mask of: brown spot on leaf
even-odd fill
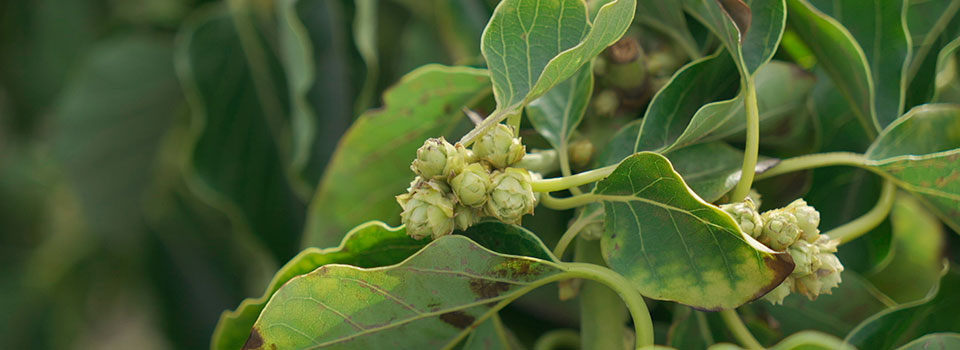
[[[745,40],[746,34],[751,24],[752,15],[751,14],[751,10],[749,6],[741,0],[719,0],[720,5],[726,13],[735,24],[740,34],[740,40],[741,44]]]
[[[260,334],[258,329],[255,326],[252,330],[250,335],[245,343],[242,348],[242,350],[252,350],[261,349],[264,342],[262,337]]]
[[[497,277],[516,279],[522,279],[531,276],[535,276],[542,273],[543,266],[539,263],[527,259],[515,258],[506,261],[495,267],[493,272]]]
[[[507,283],[499,281],[493,281],[475,278],[469,281],[469,286],[473,293],[484,299],[496,297],[510,289],[510,285]]]
[[[774,274],[773,280],[750,299],[751,301],[759,298],[778,286],[791,274],[795,267],[795,264],[790,254],[783,252],[778,252],[771,258],[764,259],[764,262],[768,268],[772,270]]]
[[[473,316],[467,314],[462,311],[455,311],[442,314],[439,317],[442,321],[455,327],[461,329],[465,329],[468,327],[472,326],[475,320]]]
[[[451,105],[447,104],[445,104],[442,106],[442,110],[444,114],[449,114],[452,112],[452,108]]]

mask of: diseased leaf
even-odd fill
[[[830,334],[840,337],[845,336],[865,319],[894,305],[893,301],[878,291],[866,280],[858,274],[846,269],[842,274],[842,283],[829,294],[820,295],[816,300],[810,301],[805,296],[794,294],[787,297],[782,305],[772,305],[766,301],[758,301],[752,304],[758,312],[765,311],[783,334],[791,334],[807,330],[813,330]],[[857,300],[853,304],[850,300]]]
[[[242,347],[249,337],[251,329],[270,298],[278,289],[294,277],[306,274],[321,266],[329,264],[342,264],[368,268],[395,264],[409,257],[427,244],[426,240],[418,241],[409,237],[403,228],[391,228],[380,222],[369,222],[348,232],[340,246],[326,249],[310,248],[302,251],[279,270],[269,284],[264,294],[258,298],[249,298],[243,301],[236,310],[224,312],[221,316],[213,335],[211,348],[217,350],[238,349]]]
[[[923,336],[912,341],[897,349],[900,350],[944,350],[960,348],[960,334],[956,333],[934,333]]]
[[[308,274],[291,279],[270,300],[253,329],[244,349],[297,348],[387,348],[399,346],[414,348],[442,348],[455,345],[477,326],[491,317],[505,303],[535,287],[563,277],[564,269],[551,262],[533,258],[499,254],[486,249],[463,236],[453,235],[440,238],[400,264],[382,268],[366,269],[342,265],[326,265]]]
[[[789,25],[813,53],[819,64],[828,74],[852,108],[853,113],[859,118],[863,127],[871,134],[875,134],[874,129],[875,112],[874,105],[875,95],[870,67],[862,49],[853,37],[840,23],[819,11],[804,0],[787,0],[789,15]]]
[[[902,305],[877,314],[863,322],[846,337],[845,341],[861,349],[892,349],[922,335],[934,332],[960,332],[960,318],[956,317],[956,311],[960,305],[960,298],[956,298],[960,290],[960,274],[953,266],[947,272],[945,267],[944,275],[940,280],[939,285],[934,287],[924,299]]]
[[[207,203],[227,214],[236,230],[249,231],[265,243],[278,260],[285,260],[296,252],[304,209],[287,178],[284,144],[289,126],[286,117],[286,93],[282,85],[261,85],[254,72],[268,76],[282,83],[283,76],[276,58],[265,51],[259,51],[261,60],[248,59],[250,47],[245,48],[237,23],[223,7],[217,6],[196,16],[182,29],[175,53],[175,62],[180,80],[190,105],[193,132],[187,170],[190,188]],[[254,28],[245,28],[254,31],[248,39],[263,44]],[[257,69],[247,63],[257,60]]]
[[[602,242],[603,254],[609,266],[624,275],[647,297],[664,300],[671,300],[699,308],[713,310],[733,308],[759,297],[782,282],[793,269],[793,262],[783,254],[772,251],[742,232],[730,216],[718,208],[705,202],[693,193],[664,157],[655,153],[644,152],[626,158],[611,175],[597,184],[593,195],[604,202],[605,220]]]
[[[416,151],[427,138],[443,135],[455,140],[454,129],[467,121],[461,111],[462,107],[473,105],[490,94],[490,84],[485,70],[471,68],[428,65],[408,74],[384,95],[384,108],[372,110],[359,117],[343,137],[328,167],[310,207],[304,245],[324,247],[335,245],[348,229],[365,221],[381,219],[393,224],[399,223],[400,207],[393,197],[406,189],[415,175],[409,170],[410,161],[415,158]]]
[[[592,94],[594,82],[592,69],[592,65],[587,64],[576,74],[565,81],[559,84],[542,96],[530,103],[526,108],[527,117],[536,130],[565,158],[569,139],[582,120]]]
[[[831,16],[846,28],[862,49],[871,73],[874,90],[874,124],[878,131],[883,129],[903,113],[904,93],[907,82],[905,76],[912,49],[907,36],[906,24],[904,19],[906,8],[906,0],[889,0],[885,1],[859,0],[834,1],[829,0],[810,0],[818,9]],[[842,59],[844,57],[821,57],[817,58],[826,65],[825,60]]]
[[[915,194],[936,214],[954,230],[960,232],[960,106],[944,104],[929,104],[916,107],[885,129],[867,152],[868,165],[887,175],[899,186]]]

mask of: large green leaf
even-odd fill
[[[193,134],[187,170],[191,188],[209,204],[226,213],[236,229],[251,232],[264,242],[278,259],[285,260],[296,251],[303,214],[302,206],[288,183],[282,137],[287,126],[284,92],[281,85],[266,86],[254,76],[266,75],[282,79],[279,64],[265,51],[258,51],[243,44],[244,39],[262,43],[255,32],[242,37],[235,20],[221,7],[211,7],[191,19],[181,31],[176,48],[175,62],[184,91],[190,103]]]
[[[897,349],[900,350],[944,350],[960,348],[960,334],[956,333],[932,333],[916,339]]]
[[[891,251],[891,258],[886,260],[884,265],[869,277],[872,283],[887,295],[901,303],[921,299],[937,282],[941,274],[943,254],[945,250],[945,242],[943,228],[939,220],[912,196],[898,195],[890,214],[893,231]]]
[[[712,310],[733,308],[761,296],[781,283],[793,269],[793,262],[783,254],[772,251],[744,233],[728,214],[704,201],[691,191],[666,158],[655,153],[643,152],[625,159],[610,176],[598,183],[592,195],[604,202],[605,220],[602,244],[604,256],[610,267],[627,277],[645,296],[663,300],[672,300],[699,308]]]
[[[586,64],[578,73],[552,89],[542,96],[530,103],[526,108],[526,113],[530,122],[534,127],[558,152],[561,162],[567,162],[567,148],[570,137],[582,120],[592,94],[594,82],[592,69],[592,65]]]
[[[357,68],[352,64],[353,54],[348,24],[344,19],[346,13],[340,1],[310,0],[284,0],[277,3],[281,21],[279,27],[280,41],[290,94],[292,133],[292,172],[311,187],[316,185],[326,164],[334,150],[340,137],[353,119],[354,101],[358,94],[358,83],[354,82],[352,72]]]
[[[637,13],[635,19],[639,22],[647,25],[667,35],[676,42],[677,45],[681,46],[690,58],[694,59],[699,57],[699,47],[691,32],[687,25],[683,10],[683,3],[679,1],[643,0],[637,1]]]
[[[934,287],[924,299],[902,305],[877,314],[862,323],[848,335],[845,340],[860,349],[892,349],[922,335],[934,332],[960,332],[960,318],[956,317],[956,311],[960,306],[960,298],[956,298],[960,290],[960,275],[955,268],[951,267],[942,277],[938,286]]]
[[[236,310],[223,312],[212,339],[211,349],[238,349],[244,345],[256,320],[272,295],[282,286],[294,277],[306,274],[321,266],[329,264],[343,264],[361,267],[373,267],[391,265],[399,262],[413,254],[427,244],[427,241],[418,241],[409,237],[403,228],[391,228],[380,222],[370,222],[354,229],[347,234],[339,247],[325,249],[311,248],[302,251],[279,270],[269,284],[264,294],[258,298],[249,298],[243,301]]]
[[[752,306],[769,314],[770,320],[778,325],[778,330],[783,334],[790,334],[806,330],[814,330],[842,337],[846,335],[865,319],[894,305],[893,301],[878,291],[866,280],[858,274],[845,269],[842,276],[842,283],[829,294],[821,295],[814,301],[808,300],[805,296],[794,294],[787,297],[782,305],[772,305],[765,301],[756,301]],[[856,304],[850,301],[856,299]]]
[[[440,238],[400,264],[381,268],[366,269],[342,265],[327,265],[308,274],[291,279],[271,299],[257,321],[244,349],[297,348],[385,348],[400,345],[415,348],[441,348],[455,345],[477,326],[491,317],[506,303],[536,287],[564,277],[564,269],[555,263],[533,258],[499,254],[486,249],[463,236],[454,235]]]
[[[912,49],[907,33],[905,16],[907,0],[889,0],[885,1],[861,0],[834,1],[829,0],[810,0],[818,9],[831,16],[847,29],[862,49],[870,69],[874,86],[874,124],[879,132],[902,114],[904,102],[904,92],[907,82],[905,76]],[[817,57],[826,65],[830,57]]]
[[[744,0],[721,1],[699,0],[683,0],[684,6],[689,13],[696,18],[714,33],[721,41],[730,53],[744,76],[754,74],[762,65],[770,60],[778,47],[784,31],[786,16],[786,8],[783,0]]]
[[[414,176],[408,166],[425,139],[439,135],[454,136],[454,129],[466,120],[461,111],[462,107],[473,105],[490,93],[490,84],[486,70],[470,68],[429,65],[409,73],[384,95],[384,108],[370,111],[359,117],[343,137],[329,165],[311,205],[304,240],[304,245],[325,247],[335,245],[349,228],[369,220],[384,220],[390,223],[398,223],[400,208],[392,196],[403,193]]]
[[[885,174],[901,187],[915,194],[925,202],[936,214],[956,231],[960,232],[960,106],[943,104],[930,104],[916,107],[885,129],[867,152],[868,164],[875,169]]]
[[[874,106],[875,94],[870,67],[862,49],[847,29],[835,20],[819,11],[804,0],[787,0],[789,16],[788,21],[790,26],[803,41],[816,57],[818,62],[828,74],[851,106],[853,112],[860,120],[864,128],[873,134],[876,119]]]

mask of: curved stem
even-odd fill
[[[588,204],[596,202],[600,199],[597,196],[591,193],[590,193],[563,198],[557,198],[552,196],[548,193],[543,193],[540,202],[544,207],[556,210],[566,210],[571,209]]]
[[[601,283],[592,282],[582,283],[579,293],[581,349],[624,349],[626,344],[626,325],[628,321],[628,312],[615,290]],[[574,262],[594,264],[605,267],[599,240],[588,241],[580,240],[575,247]]]
[[[866,165],[866,158],[861,154],[849,152],[831,152],[829,153],[820,153],[807,155],[786,159],[781,161],[775,166],[757,175],[756,180],[764,179],[792,172],[821,167],[842,165],[858,167],[873,171],[874,170]]]
[[[607,268],[593,264],[585,263],[562,263],[563,266],[567,267],[569,272],[580,278],[588,279],[600,282],[612,289],[618,294],[626,305],[633,319],[636,337],[636,348],[640,349],[654,346],[654,337],[652,320],[642,295],[632,285],[632,284],[621,275]]]
[[[566,144],[564,142],[564,146],[557,150],[558,155],[561,174],[563,177],[567,177],[572,176],[572,173],[569,161],[569,156]],[[583,193],[577,186],[568,188],[573,195],[579,195]]]
[[[840,244],[844,244],[857,238],[868,232],[880,224],[888,215],[892,208],[896,192],[896,187],[893,182],[889,180],[885,180],[881,192],[880,197],[876,205],[868,212],[862,216],[856,219],[829,231],[825,234],[832,239],[840,239]]]
[[[569,176],[538,180],[531,183],[534,191],[539,192],[549,192],[565,190],[573,187],[585,185],[594,182],[598,181],[610,175],[616,169],[617,165],[613,165],[595,169]]]
[[[597,210],[585,217],[578,217],[576,221],[571,225],[568,228],[564,233],[553,250],[554,255],[562,260],[563,255],[573,240],[588,224],[592,223],[595,218],[603,212],[601,210]],[[544,196],[549,196],[549,194],[544,194]]]
[[[737,313],[735,309],[721,310],[720,315],[729,329],[740,344],[749,350],[758,349],[764,349],[764,348],[749,331]]]
[[[577,331],[569,329],[559,329],[547,332],[538,338],[533,348],[535,350],[551,350],[557,348],[578,348],[580,344],[580,336]]]
[[[744,101],[746,118],[746,142],[740,180],[731,193],[731,201],[736,202],[744,200],[748,194],[754,181],[756,165],[758,160],[759,142],[759,115],[756,91],[756,88],[752,77],[748,77],[744,80],[746,93]]]

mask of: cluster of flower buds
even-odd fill
[[[813,300],[822,294],[831,294],[831,289],[838,286],[841,280],[842,265],[836,255],[838,241],[830,239],[819,232],[820,213],[802,199],[798,199],[783,208],[770,210],[760,214],[749,197],[743,202],[721,205],[722,209],[729,213],[737,222],[742,230],[773,250],[784,251],[791,255],[795,264],[795,269],[782,284],[763,297],[774,304],[781,304],[785,297],[792,292],[804,295]]]
[[[536,175],[524,169],[509,167],[524,157],[525,149],[508,125],[499,124],[478,139],[470,151],[460,144],[452,145],[443,138],[428,139],[417,152],[417,157],[412,163],[411,168],[417,175],[406,192],[395,197],[403,209],[401,216],[409,236],[418,239],[430,236],[436,238],[451,233],[455,228],[464,230],[485,217],[492,217],[504,222],[519,223],[523,215],[533,212],[537,198],[530,185]]]

